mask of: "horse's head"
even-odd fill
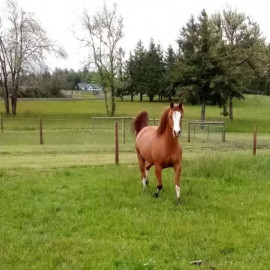
[[[172,101],[170,105],[169,116],[169,125],[172,130],[172,133],[175,138],[175,136],[178,137],[181,133],[182,120],[183,112],[183,107],[181,101],[178,105],[174,105],[174,104]]]

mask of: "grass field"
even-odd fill
[[[231,121],[220,115],[222,109],[215,106],[206,106],[206,120],[220,120],[226,122],[227,131],[238,132],[251,132],[253,128],[253,124],[257,124],[260,132],[265,133],[270,133],[270,123],[269,119],[270,111],[270,96],[258,96],[246,95],[244,100],[234,100],[234,121]],[[53,101],[39,100],[33,101],[29,100],[25,101],[18,101],[18,117],[38,117],[71,118],[86,118],[91,119],[92,116],[105,116],[105,108],[103,100],[87,100],[63,101],[65,100]],[[167,102],[160,103],[158,102],[143,102],[133,101],[135,102],[126,101],[122,102],[118,100],[117,105],[116,116],[135,116],[139,111],[147,109],[148,112],[151,118],[159,118],[164,110],[168,106]],[[184,107],[185,111],[184,119],[200,119],[200,105],[193,106],[187,105]],[[0,114],[4,114],[4,106],[3,102],[0,102]]]
[[[49,169],[0,169],[0,209],[1,213],[0,268],[5,269],[199,269],[188,264],[194,260],[203,260],[200,269],[269,269],[270,260],[269,231],[270,183],[269,154],[262,154],[254,158],[247,153],[221,154],[213,155],[209,153],[202,157],[184,160],[182,179],[182,205],[174,206],[175,197],[171,170],[164,170],[164,190],[158,200],[150,196],[155,188],[153,171],[150,176],[150,187],[147,193],[142,193],[137,165],[132,164],[117,166],[110,165],[85,167],[84,166]]]
[[[220,133],[210,134],[209,141],[202,137],[191,138],[191,143],[187,142],[186,131],[180,139],[183,147],[183,168],[181,182],[181,205],[176,206],[172,169],[163,170],[163,179],[164,189],[158,199],[151,197],[156,185],[153,168],[150,172],[150,188],[143,194],[134,146],[134,139],[129,132],[124,145],[120,140],[120,166],[113,165],[114,159],[113,131],[105,129],[102,123],[94,133],[89,119],[94,115],[104,115],[103,101],[92,100],[76,101],[31,101],[19,102],[18,117],[10,117],[9,126],[5,126],[5,131],[0,138],[0,269],[107,269],[126,270],[155,269],[252,270],[268,270],[270,263],[269,211],[270,207],[270,142],[269,138],[270,128],[270,97],[247,96],[245,101],[235,101],[235,119],[232,124],[227,123],[228,131],[225,143],[221,142]],[[149,111],[150,117],[159,117],[167,103],[128,102],[118,102],[117,115],[134,115],[143,108]],[[254,123],[258,123],[258,148],[256,157],[252,157],[252,128]],[[185,106],[185,119],[197,119],[200,112],[200,106]],[[219,113],[220,109],[215,107],[207,107],[208,120],[223,120]],[[44,118],[44,145],[40,146],[38,133],[39,115]],[[202,260],[201,266],[189,265],[193,260]],[[18,126],[23,117],[25,131]],[[73,123],[67,123],[66,119],[74,118]],[[1,102],[0,111],[4,111]]]

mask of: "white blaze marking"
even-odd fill
[[[174,124],[173,131],[173,133],[174,137],[176,133],[178,135],[181,130],[180,126],[180,122],[181,114],[179,111],[174,111],[172,114],[172,116]]]
[[[176,185],[175,187],[176,193],[177,198],[180,198],[180,186]]]

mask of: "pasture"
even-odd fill
[[[151,196],[156,187],[154,169],[150,169],[150,188],[143,193],[132,135],[128,137],[125,144],[120,144],[120,166],[114,166],[114,150],[112,134],[101,129],[95,133],[90,133],[91,124],[84,130],[75,128],[94,115],[104,116],[101,101],[26,101],[20,104],[18,117],[9,117],[15,123],[20,118],[36,118],[40,116],[61,119],[74,118],[71,135],[58,139],[57,128],[44,134],[45,145],[39,146],[38,136],[28,137],[31,132],[21,132],[15,145],[10,133],[0,133],[0,269],[170,269],[216,269],[220,270],[249,269],[269,269],[270,261],[269,213],[270,203],[270,163],[269,136],[270,128],[269,113],[270,97],[255,97],[247,96],[245,101],[236,101],[235,114],[236,120],[231,124],[227,124],[229,131],[225,144],[211,135],[209,140],[194,138],[189,144],[185,134],[180,139],[183,146],[183,169],[181,181],[181,205],[176,206],[172,169],[163,170],[164,189],[157,200]],[[158,118],[168,103],[125,102],[118,102],[117,114],[130,116],[143,109],[149,111],[150,116]],[[252,128],[254,123],[258,123],[258,139],[262,144],[255,157],[251,156]],[[199,106],[186,106],[185,119],[196,119],[199,112]],[[224,120],[217,112],[221,109],[214,107],[207,107],[208,120]],[[189,265],[193,260],[202,260],[201,266]],[[16,130],[17,123],[11,127]]]

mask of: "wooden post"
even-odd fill
[[[92,117],[92,130],[94,133],[94,117]]]
[[[254,129],[253,144],[253,155],[255,156],[256,155],[257,143],[257,126],[258,125],[254,124]]]
[[[208,128],[207,140],[209,140],[209,124],[208,125],[207,124]]]
[[[122,118],[122,143],[125,144],[125,120],[126,119]]]
[[[43,145],[43,133],[42,124],[42,120],[40,117],[40,145]]]
[[[118,165],[119,163],[119,147],[118,132],[118,123],[119,122],[115,121],[115,164]]]
[[[225,141],[226,132],[225,129],[225,122],[223,122],[223,128],[222,137],[224,143]]]
[[[190,123],[188,123],[188,142],[190,142]]]
[[[2,115],[0,115],[0,117],[1,121],[0,119],[1,125],[1,133],[3,133],[3,122]]]
[[[155,117],[153,120],[153,124],[155,127],[156,124]]]

